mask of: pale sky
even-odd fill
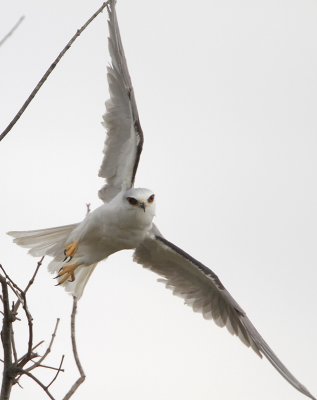
[[[213,269],[278,356],[302,383],[317,396],[317,354],[316,272],[317,208],[316,172],[317,122],[317,2],[310,0],[240,0],[183,1],[118,0],[117,12],[128,63],[135,90],[145,141],[136,181],[136,186],[149,187],[157,194],[156,224],[167,238]],[[79,303],[77,338],[80,356],[87,378],[73,399],[80,400],[89,398],[155,400],[183,399],[252,400],[282,399],[293,400],[305,398],[285,381],[265,359],[261,360],[225,330],[196,314],[156,281],[156,276],[132,262],[131,252],[121,252],[100,263]],[[0,144],[0,262],[21,287],[28,281],[38,261],[13,244],[4,232],[48,227],[79,222],[84,216],[89,201],[93,208],[101,205],[96,193],[104,182],[97,176],[105,134],[100,123],[108,93],[105,73],[108,62],[106,11],[84,33],[64,58],[10,134]],[[1,129],[7,125],[55,57],[74,33],[102,3],[95,1],[17,1],[0,3],[0,37],[4,36],[22,14],[27,17],[18,30],[0,49],[0,113]],[[57,366],[62,354],[66,354],[65,373],[59,377],[52,392],[60,399],[77,378],[72,359],[68,326],[72,300],[46,272],[47,259],[29,296],[29,304],[34,320],[36,341],[49,340],[57,317],[63,318],[53,353],[46,363]],[[12,399],[44,399],[44,393],[25,377],[21,381],[24,391],[15,386]],[[16,323],[16,333],[20,346],[27,344],[21,323]],[[52,375],[43,369],[41,376],[48,382]]]

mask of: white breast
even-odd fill
[[[78,241],[79,245],[77,257],[80,258],[82,263],[89,265],[97,262],[120,250],[136,248],[142,241],[152,226],[153,215],[149,212],[145,212],[141,209],[137,209],[132,210],[109,203],[101,206],[89,214],[82,222],[72,233],[68,239],[68,243]]]

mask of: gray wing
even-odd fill
[[[108,45],[111,58],[111,64],[107,70],[110,98],[106,103],[106,112],[103,118],[103,124],[107,131],[107,135],[104,148],[104,157],[99,172],[99,176],[106,179],[106,185],[98,192],[99,196],[103,201],[108,202],[121,190],[123,186],[127,189],[133,186],[136,172],[143,144],[143,135],[140,123],[133,89],[125,57],[120,35],[115,8],[115,0],[112,0],[108,7],[109,19],[108,23],[109,29]]]
[[[165,283],[167,288],[172,290],[175,295],[182,297],[187,305],[191,306],[195,312],[199,312],[207,319],[213,319],[218,326],[222,327],[226,326],[230,333],[239,337],[243,343],[254,350],[261,358],[263,354],[283,377],[296,389],[311,399],[317,400],[291,373],[277,357],[255,328],[242,309],[225,288],[215,273],[175,245],[164,238],[154,226],[152,235],[147,237],[137,249],[134,254],[133,260],[163,277],[160,281]]]

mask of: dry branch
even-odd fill
[[[3,372],[3,377],[0,396],[0,400],[6,400],[10,398],[11,388],[12,390],[13,381],[10,376],[12,367],[12,348],[11,344],[12,330],[12,318],[10,310],[8,289],[7,282],[6,278],[0,274],[0,279],[2,290],[3,314],[3,324],[1,332],[1,337],[4,354],[3,365],[4,363]]]
[[[34,345],[33,340],[33,320],[29,310],[26,295],[33,283],[36,277],[43,259],[43,257],[38,263],[32,277],[24,290],[23,290],[10,278],[1,265],[0,268],[3,272],[0,276],[0,282],[2,290],[3,320],[1,336],[3,351],[3,376],[1,388],[0,400],[9,400],[14,383],[20,385],[19,381],[22,376],[26,376],[33,380],[45,393],[51,400],[56,400],[49,389],[59,376],[60,372],[65,372],[62,368],[64,360],[64,355],[62,356],[58,367],[44,365],[43,362],[52,350],[60,320],[57,319],[50,341],[43,355],[40,356],[33,351],[44,341],[42,341]],[[15,348],[14,337],[13,324],[17,319],[17,313],[20,304],[27,322],[28,327],[27,344],[27,349],[25,354],[19,357]],[[80,376],[72,386],[64,398],[69,399],[75,392],[79,386],[84,381],[85,376],[78,356],[75,333],[75,319],[77,308],[77,299],[74,297],[71,318],[71,341],[73,354]],[[44,384],[34,373],[40,367],[49,369],[55,372],[48,384]],[[12,302],[12,306],[10,309],[9,289],[11,289],[14,296],[18,299],[16,303]],[[34,364],[28,366],[30,362]],[[37,361],[33,360],[38,357]]]
[[[104,2],[100,8],[93,14],[81,28],[76,31],[76,32],[67,44],[54,61],[38,83],[21,108],[9,124],[1,134],[0,137],[0,141],[9,133],[12,128],[20,118],[28,106],[42,86],[52,72],[65,54],[80,35],[88,26],[104,9],[107,6],[108,2]]]
[[[43,356],[36,362],[32,359],[39,356],[34,351],[43,341],[35,345],[33,343],[33,320],[27,304],[27,293],[35,280],[40,267],[44,258],[43,256],[37,265],[33,275],[25,289],[23,290],[10,278],[0,264],[0,268],[5,275],[0,275],[0,282],[2,290],[2,294],[1,298],[3,305],[3,323],[1,333],[1,338],[4,356],[3,363],[3,378],[1,386],[0,400],[9,400],[11,392],[12,386],[17,383],[20,387],[19,380],[23,375],[27,376],[39,385],[50,399],[55,400],[49,390],[50,386],[54,383],[62,369],[62,365],[64,360],[64,354],[57,368],[41,364],[51,351],[54,342],[59,322],[58,318],[52,336],[51,340]],[[39,90],[65,54],[80,35],[88,26],[104,9],[109,4],[109,0],[103,4],[73,36],[54,61],[38,83],[20,109],[0,136],[0,141],[8,134],[24,112]],[[85,374],[79,359],[76,342],[75,320],[77,309],[77,299],[73,296],[73,305],[71,317],[71,340],[74,359],[80,376],[65,395],[63,400],[69,400],[85,379]],[[18,319],[17,314],[21,304],[28,324],[28,336],[27,351],[22,357],[18,357],[14,339],[13,323]],[[31,372],[39,367],[43,367],[57,371],[49,384],[45,385]],[[14,32],[24,19],[23,16],[6,36],[0,42],[0,46]],[[9,294],[8,288],[11,289],[17,300],[12,303],[12,307],[10,310]],[[26,367],[29,362],[33,362],[33,365],[27,368]],[[87,205],[87,214],[90,210],[90,205]]]
[[[25,17],[26,16],[21,16],[14,26],[11,29],[0,41],[0,46],[2,46],[7,40],[15,31],[23,21]]]
[[[42,363],[46,358],[51,351],[53,345],[54,339],[55,341],[56,334],[60,320],[59,318],[58,318],[55,325],[54,331],[53,331],[50,343],[42,357],[30,367],[26,369],[29,372],[37,367],[42,365]]]
[[[65,371],[62,368],[63,363],[65,356],[63,355],[61,359],[61,361],[56,373],[54,377],[51,381],[46,387],[48,389],[54,382],[57,378],[59,374],[59,373]]]
[[[44,391],[51,400],[55,400],[55,399],[51,393],[49,391],[45,385],[36,377],[33,374],[22,369],[17,371],[21,373],[19,374],[24,374],[36,382]]]
[[[39,342],[35,346],[33,343],[33,320],[28,307],[26,295],[33,283],[43,260],[43,257],[38,263],[32,277],[24,290],[20,289],[18,285],[11,279],[0,264],[0,270],[4,271],[0,276],[0,282],[2,290],[3,320],[1,336],[4,357],[3,358],[3,376],[1,388],[0,400],[9,400],[11,393],[12,387],[15,383],[19,385],[19,379],[23,376],[27,376],[39,385],[50,399],[55,400],[49,389],[56,380],[60,372],[65,372],[62,368],[64,360],[64,355],[62,356],[58,367],[53,367],[48,365],[44,365],[43,362],[52,350],[60,320],[57,319],[50,341],[43,355],[41,357],[33,351],[44,341]],[[15,346],[14,337],[13,324],[17,319],[17,313],[20,303],[21,305],[28,325],[27,348],[26,353],[19,357]],[[75,317],[77,309],[77,300],[74,298],[73,308],[71,316],[71,337],[73,353],[77,367],[80,373],[80,377],[72,386],[67,395],[70,398],[85,378],[82,367],[80,363],[77,351],[75,333]],[[56,372],[47,385],[45,384],[36,377],[33,372],[40,367],[47,368]],[[12,303],[12,307],[10,309],[9,289],[11,289],[14,295],[18,299],[16,303]],[[30,361],[33,365],[26,367]],[[38,362],[33,360],[39,356]]]
[[[76,382],[74,383],[68,392],[64,397],[63,400],[67,400],[71,398],[80,385],[84,382],[85,378],[85,374],[79,359],[76,342],[75,320],[77,309],[77,298],[73,296],[73,305],[71,317],[71,338],[73,353],[76,364],[78,370],[80,375]]]
[[[37,266],[31,278],[23,292],[24,292],[25,296],[29,289],[32,285],[33,284],[39,270],[40,266],[41,266],[44,259],[44,256],[38,261]],[[16,296],[18,297],[18,301],[15,304],[14,309],[14,311],[16,314],[21,303],[21,297]],[[1,267],[1,268],[7,276],[2,266]],[[21,288],[20,291],[22,292]]]

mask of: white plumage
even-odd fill
[[[50,273],[58,274],[61,269],[66,267],[70,261],[65,259],[64,250],[73,243],[78,243],[78,247],[75,253],[71,258],[71,265],[76,265],[74,281],[67,280],[62,283],[67,291],[78,298],[81,297],[86,284],[97,263],[117,251],[136,248],[145,238],[152,228],[152,221],[155,214],[155,200],[149,201],[153,193],[147,189],[136,189],[132,188],[127,191],[123,190],[116,195],[109,203],[105,203],[87,215],[81,223],[59,227],[32,231],[14,231],[7,233],[14,237],[14,241],[20,246],[30,248],[29,253],[35,256],[48,255],[54,257],[48,267]],[[128,202],[132,197],[137,202],[134,206]]]
[[[68,292],[79,298],[82,294],[86,284],[98,262],[115,252],[126,249],[135,249],[134,260],[162,277],[161,281],[195,311],[200,313],[207,319],[213,319],[218,326],[227,328],[232,335],[237,335],[245,345],[252,348],[261,358],[263,354],[283,377],[300,392],[312,399],[317,400],[287,369],[260,335],[247,317],[244,311],[225,288],[215,273],[185,252],[164,238],[160,232],[152,223],[155,213],[154,194],[149,189],[133,189],[135,176],[143,144],[143,135],[140,123],[132,85],[123,50],[115,9],[115,1],[111,0],[109,8],[109,47],[112,63],[108,68],[108,78],[110,97],[106,104],[107,111],[104,117],[104,122],[107,132],[103,159],[99,174],[106,179],[106,184],[99,192],[99,197],[104,201],[103,205],[87,215],[81,223],[54,228],[33,231],[9,232],[17,244],[30,249],[29,253],[34,256],[48,255],[53,258],[48,267],[50,272],[55,273]]]

